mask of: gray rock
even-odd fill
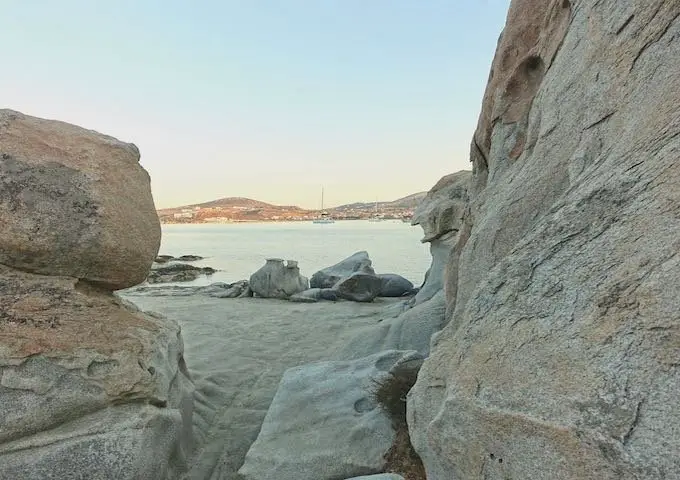
[[[232,284],[213,284],[207,287],[203,287],[199,292],[215,298],[237,298],[246,296],[249,289],[249,283],[246,279]]]
[[[339,281],[333,288],[337,293],[340,298],[360,302],[371,302],[377,297],[381,290],[382,284],[381,279],[376,275],[367,273],[357,272]]]
[[[250,287],[257,296],[265,298],[275,298],[286,299],[309,288],[309,283],[307,278],[301,275],[296,261],[289,260],[286,265],[282,259],[267,259],[266,264],[251,276],[250,281]]]
[[[339,263],[316,272],[311,278],[310,283],[311,288],[333,288],[337,282],[357,272],[376,274],[371,266],[372,263],[367,252],[360,251],[345,259]]]
[[[0,241],[0,264],[45,275],[67,276],[86,280],[111,290],[126,288],[143,282],[159,248],[161,232],[151,193],[148,173],[139,165],[140,154],[136,146],[66,123],[32,117],[10,110],[0,110]]]
[[[380,472],[384,464],[384,455],[393,443],[394,433],[390,420],[372,398],[371,391],[373,381],[386,376],[395,365],[421,358],[414,352],[388,351],[354,361],[346,362],[320,362],[290,369],[283,376],[256,441],[252,445],[239,472],[245,480],[274,480],[285,479],[308,480],[330,480]]]
[[[183,343],[178,325],[162,317],[146,315],[108,293],[82,285],[74,278],[28,274],[0,266],[0,304],[3,308],[0,318],[0,399],[2,414],[0,418],[0,478],[34,480],[49,478],[110,478],[111,472],[118,478],[131,480],[141,478],[177,478],[187,469],[187,457],[192,449],[191,421],[193,405],[193,387],[183,359]]]
[[[425,357],[429,355],[431,338],[435,333],[444,328],[446,307],[444,292],[440,290],[438,294],[430,300],[405,311],[395,318],[387,318],[374,325],[358,330],[356,334],[341,351],[337,358],[346,359],[356,359],[385,350],[415,350]]]
[[[293,302],[304,303],[313,303],[318,302],[321,298],[321,289],[317,288],[312,288],[291,296],[289,300]]]
[[[320,290],[320,299],[326,300],[329,301],[337,301],[338,299],[338,292],[335,290],[331,288],[324,288]]]
[[[413,291],[414,286],[413,283],[403,277],[396,274],[379,274],[378,276],[381,281],[381,288],[378,296],[383,297],[400,297]]]
[[[676,408],[680,390],[679,348],[680,276],[680,161],[680,6],[679,2],[592,0],[543,2],[513,1],[492,69],[471,154],[475,171],[459,258],[449,262],[446,285],[454,288],[450,322],[433,340],[431,352],[408,399],[410,438],[425,464],[428,480],[460,479],[651,480],[680,479],[680,409]]]

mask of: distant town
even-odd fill
[[[180,223],[221,223],[244,222],[311,221],[319,218],[323,212],[335,220],[409,220],[417,206],[424,197],[426,192],[421,192],[389,202],[359,203],[349,204],[323,210],[308,210],[295,206],[286,206],[274,205],[247,198],[237,197],[224,198],[205,203],[157,210],[161,223],[175,224]]]

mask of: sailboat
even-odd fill
[[[378,202],[376,199],[375,206],[375,210],[373,216],[372,215],[369,219],[369,222],[379,222],[383,220],[379,215],[378,210]]]
[[[321,193],[321,214],[319,218],[313,220],[313,223],[318,224],[330,224],[335,222],[330,216],[324,209],[324,190],[322,186]]]

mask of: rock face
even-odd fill
[[[371,266],[372,263],[367,252],[360,251],[347,258],[335,265],[326,268],[317,272],[311,277],[310,284],[311,288],[333,288],[337,282],[351,275],[356,272],[371,274],[376,274]]]
[[[194,390],[183,359],[183,343],[178,325],[166,319],[145,314],[114,296],[110,289],[136,282],[146,275],[157,250],[158,218],[145,216],[143,208],[153,208],[146,174],[138,167],[136,148],[68,125],[25,117],[18,113],[2,111],[0,126],[0,182],[0,231],[0,405],[0,478],[34,480],[49,478],[79,478],[105,479],[178,478],[186,468],[186,460],[192,449],[191,421]],[[89,205],[91,216],[77,206]],[[47,216],[47,201],[54,217]],[[30,230],[31,242],[24,243]],[[135,238],[145,232],[149,238]]]
[[[309,288],[309,283],[307,278],[301,275],[296,261],[289,260],[285,265],[283,259],[267,259],[266,264],[251,276],[250,281],[250,287],[257,296],[265,298],[275,298],[286,299],[293,295],[304,291]]]
[[[193,281],[203,275],[212,275],[217,271],[210,267],[198,267],[191,265],[180,263],[173,263],[154,268],[148,273],[147,282],[152,284],[161,283],[180,282]]]
[[[454,246],[457,242],[463,224],[462,220],[468,198],[468,189],[472,173],[464,171],[444,177],[430,190],[416,210],[413,219],[413,223],[422,227],[424,232],[423,242],[430,242],[432,262],[422,286],[416,295],[408,301],[388,307],[385,312],[384,317],[379,323],[359,332],[343,349],[341,358],[354,359],[388,349],[405,350],[415,350],[425,357],[430,353],[430,340],[433,334],[441,330],[446,323],[446,301],[444,291],[445,271],[451,257],[457,255]]]
[[[333,288],[337,293],[340,298],[360,302],[371,302],[378,296],[382,288],[382,281],[378,276],[370,273],[356,272],[347,277],[342,279],[335,284]]]
[[[378,276],[381,281],[381,288],[379,294],[380,297],[401,297],[413,291],[414,285],[410,281],[403,277],[395,274],[379,274]]]
[[[513,0],[504,33],[499,43],[471,152],[474,170],[469,206],[458,238],[458,255],[452,255],[447,268],[448,324],[436,338],[408,401],[411,438],[426,467],[428,480],[460,479],[655,480],[680,478],[680,413],[679,324],[680,242],[680,3],[658,0],[598,0],[560,1]]]
[[[388,351],[355,361],[343,362],[320,362],[290,369],[285,372],[265,419],[257,439],[248,452],[245,462],[239,472],[247,480],[273,480],[286,479],[309,480],[332,480],[380,472],[385,462],[383,457],[391,445],[394,437],[391,421],[372,398],[373,381],[387,376],[393,367],[421,358],[414,352]]]
[[[148,173],[139,165],[140,154],[137,147],[98,133],[60,122],[40,119],[9,110],[0,110],[0,263],[15,268],[40,274],[66,276],[82,279],[113,289],[125,288],[143,282],[157,252],[160,242],[160,228],[150,190]]]

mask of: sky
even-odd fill
[[[4,47],[0,80],[0,107],[77,124],[138,145],[143,166],[150,173],[155,204],[161,208],[197,203],[223,197],[241,196],[272,203],[319,208],[321,186],[325,187],[325,207],[358,201],[391,200],[431,188],[442,175],[470,168],[468,153],[495,48],[504,23],[510,0],[121,0],[114,2],[83,0],[0,0],[3,21],[0,42]]]

